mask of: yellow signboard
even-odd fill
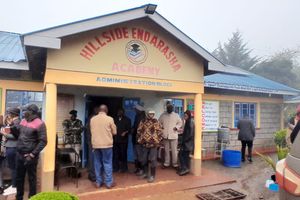
[[[170,80],[176,80],[192,82],[203,82],[203,60],[196,54],[182,43],[177,40],[160,27],[149,20],[137,20],[129,23],[125,23],[112,26],[103,29],[91,31],[72,36],[66,38],[62,38],[62,48],[59,50],[48,50],[47,63],[47,68],[72,71],[97,73],[140,77]]]

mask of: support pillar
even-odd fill
[[[203,94],[199,93],[195,95],[194,104],[194,117],[195,127],[194,146],[194,156],[192,161],[191,166],[192,171],[195,176],[200,176],[201,174],[201,162],[202,154],[201,156],[202,150],[202,95]]]
[[[41,159],[42,163],[41,164],[41,191],[52,191],[54,187],[54,181],[55,159],[55,155],[56,147],[55,149],[56,137],[56,133],[57,101],[57,84],[48,83],[46,84],[45,115],[45,121],[47,129],[47,136],[48,142],[42,154]]]

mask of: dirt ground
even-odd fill
[[[220,172],[225,175],[234,178],[237,182],[229,184],[225,184],[194,189],[176,192],[169,194],[160,195],[160,194],[153,195],[141,198],[138,198],[138,200],[180,200],[195,199],[199,199],[194,196],[199,193],[209,192],[213,192],[229,188],[235,189],[236,190],[247,195],[246,200],[279,200],[279,194],[275,192],[270,191],[264,186],[266,180],[270,178],[273,173],[272,169],[263,161],[258,157],[254,157],[253,163],[251,164],[247,162],[243,163],[241,168],[228,168],[223,166],[220,161],[203,161],[203,167]],[[274,157],[274,155],[271,156]]]

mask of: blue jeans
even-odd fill
[[[106,148],[104,149],[95,149],[93,150],[94,158],[94,164],[96,179],[96,183],[100,185],[104,182],[107,185],[106,186],[110,187],[112,185],[113,181],[112,170],[113,172],[112,166],[112,162],[113,152],[112,148]],[[104,175],[104,181],[103,180],[102,175]]]
[[[6,147],[6,157],[8,162],[8,166],[11,171],[12,182],[12,186],[15,187],[16,187],[16,147]]]

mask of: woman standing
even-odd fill
[[[156,173],[157,157],[157,149],[160,144],[162,140],[162,130],[159,121],[155,118],[154,117],[155,113],[156,112],[150,109],[147,113],[146,119],[142,120],[139,125],[138,128],[137,133],[138,143],[142,145],[143,150],[142,151],[142,164],[143,168],[138,175],[142,176],[144,178],[148,178],[148,182],[150,183],[154,182],[155,177]],[[148,166],[148,162],[150,162],[150,176],[148,176]]]
[[[0,131],[3,136],[5,143],[6,153],[6,157],[8,164],[8,166],[11,172],[11,186],[4,191],[3,195],[8,195],[16,193],[16,152],[17,140],[14,136],[14,135],[9,132],[11,131]],[[16,108],[11,108],[7,110],[7,115],[5,121],[5,125],[10,128],[19,126],[20,122],[20,118],[19,117],[20,113],[20,109]]]
[[[190,171],[190,154],[193,150],[194,146],[194,122],[192,118],[191,113],[188,109],[184,114],[184,121],[185,119],[184,129],[182,135],[182,140],[179,153],[180,166],[180,170],[178,174],[181,176],[188,174]]]

